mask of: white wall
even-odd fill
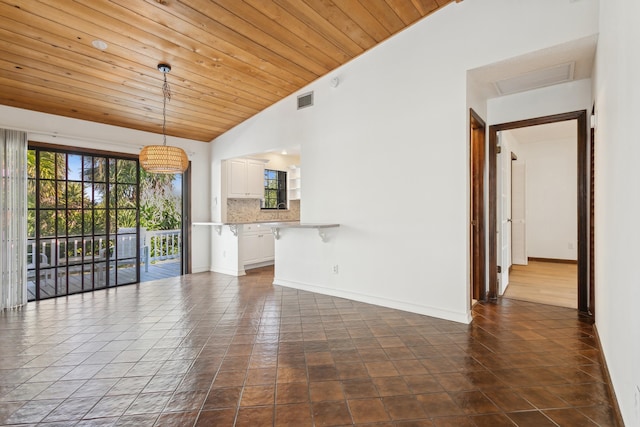
[[[488,100],[488,124],[499,124],[569,112],[584,110],[591,111],[592,101],[592,79],[583,79],[566,83],[520,93],[494,98]]]
[[[594,95],[596,103],[597,124],[595,143],[596,157],[595,214],[596,274],[595,287],[596,323],[624,421],[627,426],[640,426],[640,317],[638,307],[640,300],[640,272],[638,268],[640,233],[640,192],[637,187],[640,182],[640,148],[637,126],[640,115],[640,86],[638,80],[640,71],[640,1],[607,0],[600,3],[600,36],[598,46]]]
[[[526,162],[526,240],[528,257],[570,260],[577,260],[577,132],[574,137],[551,140],[531,141],[519,144],[518,159]]]
[[[221,159],[265,151],[275,146],[302,145],[301,163],[304,174],[304,196],[301,202],[301,219],[307,222],[336,222],[341,224],[333,253],[340,268],[330,287],[396,306],[411,304],[412,310],[460,321],[469,321],[468,247],[469,243],[468,150],[467,70],[567,41],[591,35],[597,31],[597,0],[585,0],[578,2],[547,0],[532,2],[492,0],[452,4],[300,91],[315,90],[315,107],[295,111],[295,94],[252,118],[215,140],[212,152],[214,197],[219,193],[218,178]],[[291,281],[326,287],[324,275],[300,272]],[[301,254],[307,245],[317,245],[318,237],[313,232],[295,241]],[[328,82],[334,75],[340,78],[339,87],[331,88]],[[293,265],[277,265],[277,271],[296,270]],[[331,271],[332,265],[328,259],[322,272]],[[291,259],[291,264],[306,261],[302,259]],[[286,244],[284,236],[276,245]],[[468,35],[473,33],[473,49]]]
[[[27,131],[29,140],[69,146],[111,151],[123,153],[138,153],[144,145],[161,143],[162,139],[161,135],[53,115],[5,106],[0,106],[0,128],[14,129]],[[180,138],[167,137],[168,144],[182,147],[187,153],[191,162],[192,172],[192,221],[208,221],[210,217],[210,205],[209,144]],[[208,271],[211,261],[209,233],[192,233],[192,268],[194,272]]]

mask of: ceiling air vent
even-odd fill
[[[313,104],[313,92],[308,92],[297,97],[297,110],[312,106]]]

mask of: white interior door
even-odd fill
[[[497,166],[498,196],[498,228],[498,237],[497,241],[498,245],[498,264],[501,268],[501,273],[499,273],[499,294],[502,295],[509,283],[509,269],[511,265],[511,240],[512,236],[511,223],[511,212],[512,208],[511,203],[511,152],[503,148],[502,152],[498,156]]]
[[[513,264],[524,265],[528,265],[528,257],[526,247],[526,206],[525,202],[526,198],[526,165],[524,161],[514,161],[512,165],[512,248]]]

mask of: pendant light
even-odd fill
[[[163,145],[149,145],[144,147],[140,153],[139,158],[141,167],[146,171],[151,173],[168,174],[175,174],[182,173],[188,168],[188,158],[185,152],[182,148],[173,146],[167,146],[166,141],[166,105],[171,97],[170,87],[167,81],[167,74],[172,70],[169,64],[158,64],[157,69],[163,73],[164,80],[163,87],[163,125],[162,129],[163,135]]]

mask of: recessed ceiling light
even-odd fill
[[[102,40],[97,39],[92,41],[92,45],[93,47],[102,51],[106,50],[108,46],[106,42]]]
[[[287,155],[287,151],[286,150],[282,150],[281,154],[283,155]]]

